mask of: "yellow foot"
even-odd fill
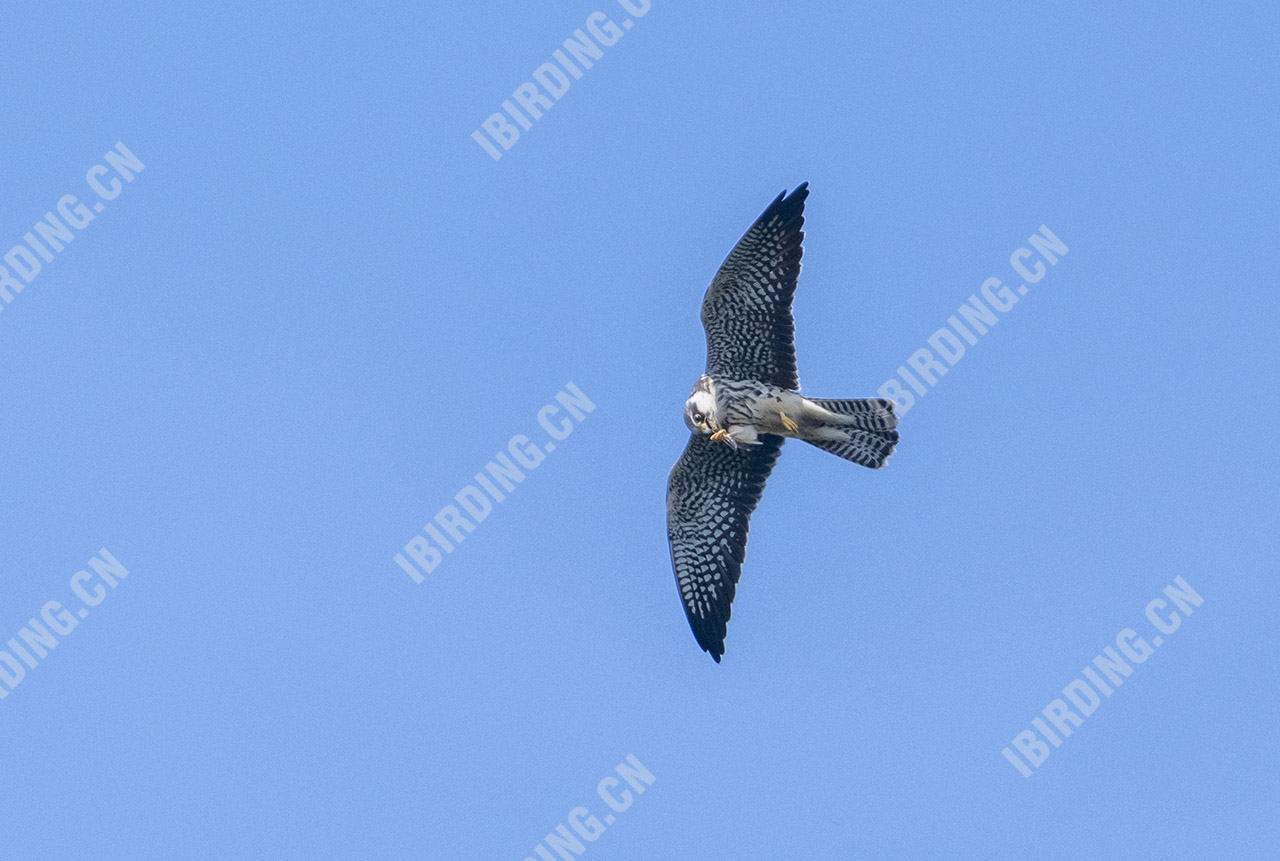
[[[783,412],[779,413],[784,428],[789,432],[794,433],[799,429],[797,424]]]
[[[728,436],[727,430],[721,429],[713,433],[710,438],[711,442],[718,442],[726,440]]]

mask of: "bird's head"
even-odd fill
[[[710,434],[719,428],[714,418],[715,412],[715,401],[714,396],[710,389],[700,380],[699,385],[695,387],[684,408],[684,421],[693,434]]]

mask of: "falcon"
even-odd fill
[[[685,450],[669,475],[667,498],[668,536],[674,573],[687,618],[698,643],[718,664],[722,659],[727,624],[745,556],[749,523],[786,437],[802,440],[844,459],[876,470],[884,466],[899,439],[893,401],[884,399],[823,399],[800,396],[794,345],[792,301],[801,267],[804,205],[809,190],[806,182],[789,194],[781,193],[738,242],[714,277],[703,299],[701,319],[707,338],[707,364],[684,407],[684,420],[692,434]]]

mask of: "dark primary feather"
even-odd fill
[[[699,645],[719,663],[724,652],[726,626],[745,554],[750,516],[756,508],[784,440],[780,436],[761,435],[759,445],[742,445],[735,449],[723,443],[712,443],[707,435],[694,434],[670,475],[668,485],[668,532],[674,572],[688,620]]]
[[[794,346],[794,324],[791,308],[803,251],[803,205],[809,191],[805,182],[789,195],[779,195],[735,246],[720,268],[707,291],[701,313],[708,344],[707,374],[739,380],[758,380],[792,390],[799,388]]]

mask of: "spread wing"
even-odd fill
[[[779,195],[735,246],[718,271],[706,293],[700,315],[708,340],[707,374],[739,380],[758,380],[792,390],[799,389],[794,346],[794,324],[791,308],[803,251],[803,206],[808,194],[807,182],[790,194]]]
[[[719,663],[724,652],[726,626],[745,554],[750,516],[756,508],[784,440],[780,436],[762,435],[758,445],[740,445],[736,450],[721,442],[712,443],[707,435],[694,434],[670,475],[667,496],[669,541],[674,572],[688,620],[699,645]]]

